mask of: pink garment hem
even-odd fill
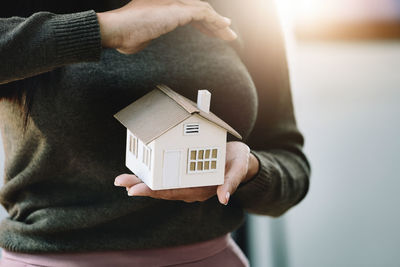
[[[32,254],[12,252],[3,249],[3,259],[39,266],[54,267],[72,267],[77,266],[82,267],[97,266],[95,267],[116,266],[143,266],[153,267],[177,265],[201,260],[216,254],[227,248],[228,244],[233,241],[229,234],[212,240],[188,245],[165,248],[136,250],[116,251],[88,252],[86,253],[54,253]]]

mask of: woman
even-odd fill
[[[243,222],[244,211],[274,216],[279,216],[302,199],[308,190],[309,166],[302,151],[303,139],[295,125],[283,43],[273,5],[260,1],[243,1],[155,0],[75,2],[35,1],[18,0],[7,4],[9,11],[2,7],[0,23],[0,119],[5,155],[5,183],[0,193],[0,199],[10,216],[0,223],[0,244],[4,251],[3,266],[27,264],[50,266],[246,266],[246,260],[228,235]],[[197,89],[208,88],[213,94],[212,110],[245,137],[243,143],[228,137],[225,183],[221,186],[158,191],[151,191],[124,166],[125,128],[111,116],[151,90],[157,83],[164,83],[186,97],[194,99]],[[126,187],[128,193],[117,186]]]

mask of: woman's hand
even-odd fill
[[[135,175],[125,174],[119,175],[115,180],[115,185],[126,187],[129,196],[146,196],[160,199],[171,200],[181,200],[187,202],[204,201],[212,197],[217,194],[220,203],[226,205],[227,205],[231,194],[235,192],[237,188],[240,184],[249,180],[257,174],[259,167],[258,159],[251,153],[249,147],[245,144],[241,142],[228,142],[226,148],[225,180],[223,185],[215,186],[199,187],[178,189],[156,190],[152,190]]]
[[[236,39],[237,35],[229,26],[231,20],[220,15],[206,2],[198,0],[133,0],[121,8],[97,14],[99,23],[103,47],[115,48],[120,52],[126,54],[133,54],[143,49],[152,40],[157,38],[162,35],[172,31],[179,26],[183,26],[190,23],[203,33],[229,41]]]

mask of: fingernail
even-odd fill
[[[225,205],[227,205],[229,201],[230,195],[230,194],[228,191],[226,194],[226,201]]]
[[[146,196],[144,193],[139,190],[135,189],[137,188],[133,188],[129,190],[128,191],[128,196],[137,196],[135,197],[140,196]]]
[[[120,186],[120,181],[117,179],[115,179],[114,184],[116,186]]]
[[[233,39],[237,39],[238,37],[237,33],[231,29],[229,29],[233,37]]]
[[[224,17],[224,19],[230,26],[231,22],[231,19],[226,17]]]

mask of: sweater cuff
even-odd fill
[[[278,173],[280,168],[275,165],[278,164],[268,157],[262,155],[258,152],[251,150],[251,152],[259,161],[259,171],[252,179],[247,182],[240,185],[236,191],[233,196],[240,204],[244,208],[249,211],[251,211],[253,207],[258,207],[263,202],[267,199],[273,198],[273,192],[277,182],[275,178],[279,177]]]
[[[100,60],[101,50],[101,38],[99,25],[95,11],[91,10],[82,12],[69,14],[55,15],[49,22],[52,28],[55,39],[56,51],[56,60],[61,64],[86,61],[96,61]]]

